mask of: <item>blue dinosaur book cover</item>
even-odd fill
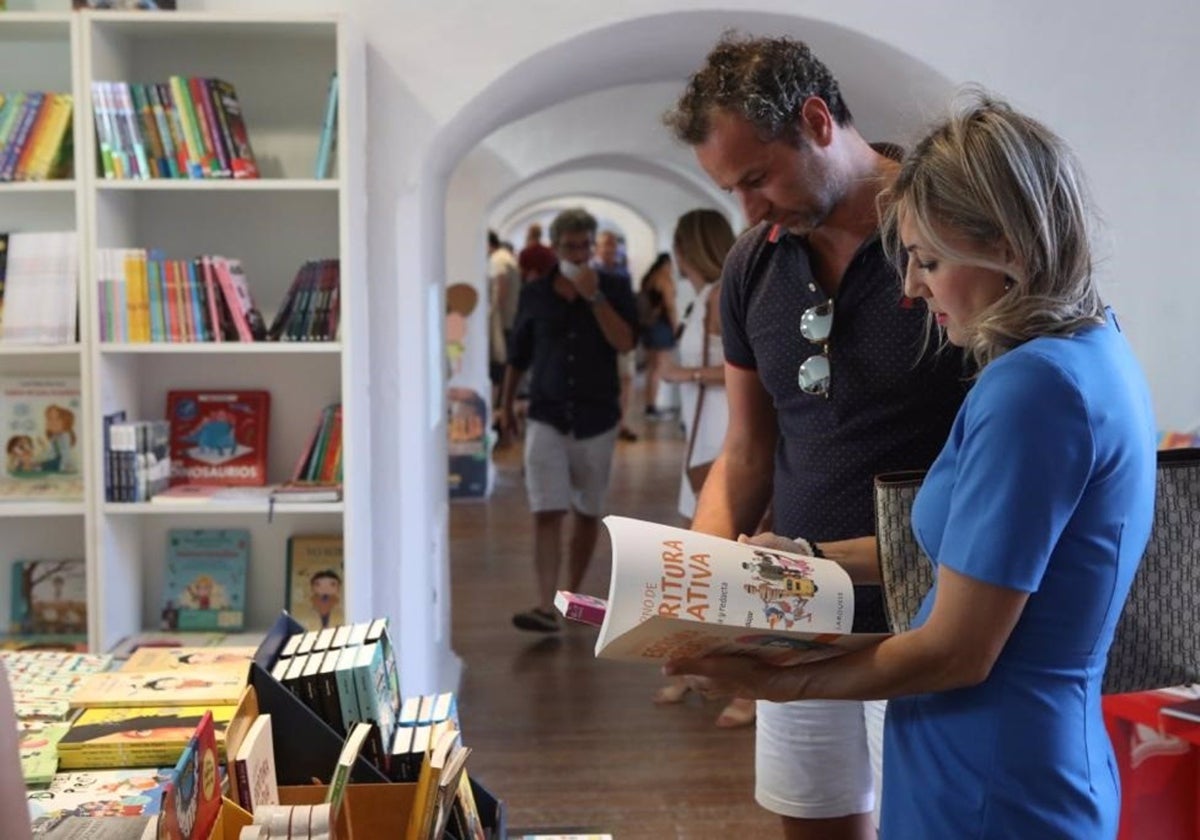
[[[172,529],[168,531],[164,598],[161,625],[162,629],[203,631],[226,630],[243,630],[244,624],[247,569],[249,560],[250,534],[246,529]]]
[[[228,486],[264,486],[267,482],[267,465],[270,395],[267,391],[224,391],[171,390],[167,398],[167,418],[170,424],[171,483]]]

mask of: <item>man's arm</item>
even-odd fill
[[[607,342],[618,352],[623,353],[633,349],[636,337],[632,325],[614,305],[614,301],[608,300],[601,292],[598,274],[588,265],[582,269],[572,282],[576,292],[587,300],[592,301],[592,311]]]
[[[727,364],[725,368],[725,385],[729,408],[729,420],[723,448],[708,475],[698,501],[691,529],[728,538],[753,533],[769,504],[773,482],[774,455],[778,432],[774,406],[756,372]]]

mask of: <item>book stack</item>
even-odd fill
[[[73,174],[73,153],[72,132],[73,96],[67,93],[33,91],[0,93],[0,181],[37,181],[50,179],[71,178]]]
[[[99,286],[100,341],[138,343],[155,342],[184,343],[231,341],[252,342],[266,339],[267,333],[262,316],[254,301],[240,260],[213,255],[204,255],[189,259],[168,259],[158,250],[113,248],[99,250],[97,259]]]
[[[27,785],[45,784],[53,777],[58,767],[59,759],[56,745],[67,732],[72,714],[69,699],[73,692],[91,676],[106,669],[112,661],[110,656],[46,651],[0,651],[0,659],[8,674],[21,735],[20,752],[22,769]]]
[[[153,179],[259,178],[259,171],[250,144],[241,106],[233,85],[221,79],[172,76],[165,83],[141,84],[118,81],[93,81],[91,86],[93,111],[103,174],[106,179]]]
[[[340,262],[336,259],[324,259],[305,262],[298,271],[268,331],[270,340],[293,341],[331,341],[337,339],[339,326],[339,288]]]
[[[272,491],[272,501],[290,503],[297,502],[325,502],[336,501],[341,498],[342,466],[342,410],[340,404],[332,404],[323,409],[311,435],[295,466],[290,479]]]
[[[418,782],[423,757],[431,744],[437,741],[442,730],[449,728],[460,731],[455,695],[451,692],[404,697],[398,719],[398,723],[392,744],[392,758],[389,777],[398,782]]]
[[[77,236],[74,231],[48,232],[0,233],[0,344],[64,344],[77,342],[78,279],[79,273]]]
[[[166,421],[142,421],[124,422],[124,411],[105,416],[104,448],[105,500],[111,502],[143,502],[166,490],[170,480],[169,436],[170,428]]]
[[[387,619],[378,619],[369,623],[348,624],[292,635],[287,641],[270,674],[300,699],[335,731],[345,736],[359,723],[369,723],[373,726],[364,751],[367,759],[382,771],[387,773],[391,760],[391,745],[396,728],[400,701],[398,678],[393,650],[387,631]]]

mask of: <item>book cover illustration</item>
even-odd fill
[[[631,660],[658,660],[717,654],[752,655],[779,665],[819,660],[878,643],[888,634],[853,634],[854,592],[848,574],[835,562],[740,543],[697,532],[624,517],[608,516],[604,520],[612,541],[612,568],[607,608],[595,648],[597,657]]]
[[[84,560],[80,559],[62,559],[58,560],[18,560],[13,563],[12,574],[10,632],[14,634],[81,634],[87,632],[87,603]]]
[[[247,811],[253,812],[261,805],[280,805],[274,757],[273,734],[270,714],[260,714],[255,718],[237,752],[234,763],[236,776],[237,799]]]
[[[288,541],[287,574],[287,611],[307,630],[320,630],[345,623],[342,594],[344,575],[343,536],[339,535],[304,535],[290,537]]]
[[[47,378],[43,379],[3,378],[0,382],[0,432],[5,448],[5,468],[0,484],[0,500],[47,499],[64,500],[83,500],[83,485],[81,466],[84,457],[79,426],[82,420],[79,378]]]
[[[244,623],[247,566],[249,561],[250,535],[246,529],[171,529],[168,533],[167,557],[161,628],[169,630],[205,631],[222,630],[242,630]]]
[[[57,773],[47,789],[28,792],[27,796],[31,818],[42,818],[66,815],[90,817],[111,816],[131,817],[159,814],[163,792],[170,775],[170,769],[144,769],[140,770],[102,770],[79,773]]]
[[[172,671],[134,672],[117,671],[92,675],[84,680],[71,696],[71,706],[93,708],[143,706],[181,706],[210,704],[235,705],[246,683],[246,671],[230,669],[210,670],[196,673]]]
[[[206,670],[233,670],[245,674],[257,648],[248,646],[228,647],[182,647],[143,647],[135,651],[118,670],[125,672],[173,671],[200,673]]]
[[[267,458],[270,394],[262,390],[221,392],[186,390],[168,391],[167,416],[171,428],[170,451],[172,484],[189,483],[228,486],[244,485],[261,486],[267,484]]]
[[[215,743],[212,716],[205,714],[175,767],[164,791],[158,833],[159,840],[199,840],[209,836],[221,808],[221,791],[218,756]]]
[[[65,722],[39,722],[22,730],[19,743],[19,755],[22,773],[26,786],[45,785],[53,779],[58,767],[57,744],[68,730],[69,724]]]
[[[449,470],[449,490],[451,498],[476,498],[485,496],[488,489],[489,442],[486,430],[487,403],[479,393],[469,388],[453,387],[448,389],[447,409],[448,413],[447,423]]]
[[[169,707],[85,708],[58,743],[59,771],[90,768],[133,767],[161,767],[176,760],[206,712],[211,711],[214,721],[214,732],[219,753],[223,752],[226,732],[233,718],[236,707],[228,704]]]

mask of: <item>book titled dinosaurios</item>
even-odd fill
[[[228,486],[266,484],[270,394],[265,391],[217,391],[173,390],[167,393],[167,415],[170,425],[171,484],[194,484]]]

